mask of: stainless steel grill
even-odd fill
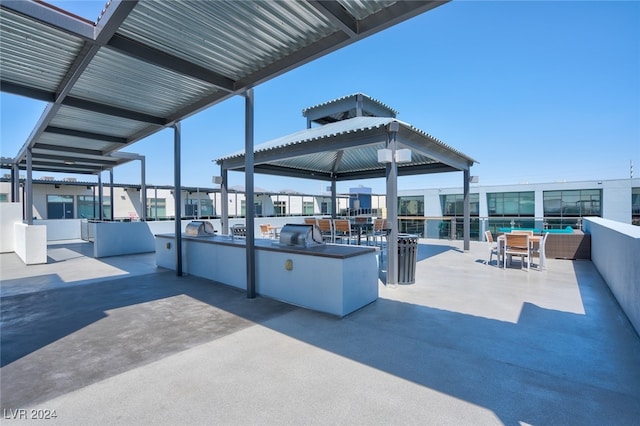
[[[324,244],[322,237],[318,228],[314,225],[302,224],[287,224],[281,229],[279,242],[283,245],[305,247],[310,247]]]
[[[189,236],[213,236],[215,233],[213,226],[210,222],[206,221],[191,221],[186,227],[185,234]]]

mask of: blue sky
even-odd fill
[[[255,144],[260,143],[306,128],[301,109],[360,91],[400,111],[398,119],[410,123],[480,162],[471,169],[483,185],[629,178],[630,161],[634,166],[634,177],[640,177],[640,2],[576,1],[454,1],[258,86],[255,90]],[[182,185],[212,187],[211,177],[220,173],[213,160],[244,148],[244,100],[237,96],[182,122]],[[1,156],[13,157],[24,143],[46,105],[13,95],[1,94]],[[165,130],[124,149],[147,156],[147,184],[173,184],[172,160],[173,131]],[[314,181],[256,175],[255,186],[274,191],[289,189],[318,194],[328,184]],[[400,189],[462,186],[462,172],[445,174],[404,177],[399,180]],[[95,19],[104,5],[103,1],[49,1],[80,16]],[[138,183],[139,163],[115,168],[114,180],[119,183]],[[339,193],[361,184],[383,194],[384,179],[338,183]],[[231,172],[230,185],[244,185],[244,174]],[[98,180],[93,176],[77,176],[83,180]]]

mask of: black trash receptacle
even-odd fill
[[[398,234],[398,284],[411,284],[415,283],[415,275],[417,259],[418,239],[418,235],[404,234]]]

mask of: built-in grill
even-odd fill
[[[287,224],[281,228],[279,242],[283,245],[305,247],[310,247],[325,244],[319,230],[316,226],[308,224]]]
[[[191,221],[186,227],[185,234],[189,236],[213,236],[215,233],[213,226],[210,222],[206,221]]]

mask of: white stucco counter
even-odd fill
[[[378,287],[377,248],[370,247],[327,244],[307,248],[283,245],[274,240],[255,239],[256,292],[262,296],[276,299],[292,304],[342,317],[378,299]],[[183,272],[246,290],[246,252],[244,239],[225,236],[213,236],[195,237],[182,234]],[[175,234],[158,234],[156,238],[156,262],[158,266],[176,270]]]

